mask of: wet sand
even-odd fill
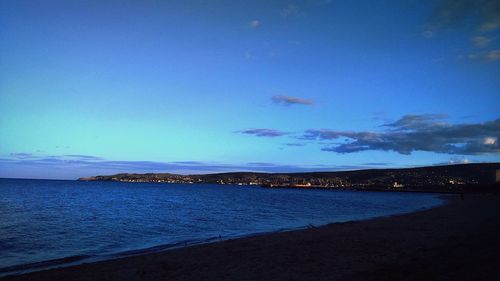
[[[257,236],[183,248],[170,251],[31,273],[26,275],[4,277],[0,280],[186,280],[476,280],[500,280],[500,193],[476,195],[466,195],[463,201],[459,196],[453,197],[447,205],[415,213],[375,219],[358,222],[338,223],[316,228]]]

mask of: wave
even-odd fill
[[[64,267],[81,264],[85,262],[95,262],[123,258],[140,255],[162,252],[184,247],[223,241],[253,236],[258,236],[267,234],[307,228],[305,227],[297,227],[295,228],[282,228],[277,230],[252,233],[236,234],[225,236],[215,236],[203,239],[192,239],[184,240],[172,243],[159,245],[145,248],[122,251],[110,254],[101,255],[97,254],[93,255],[78,255],[38,262],[17,265],[0,268],[0,276],[25,274],[26,273],[49,269],[53,268]]]
[[[92,257],[91,255],[74,255],[76,256],[71,256],[57,259],[53,259],[44,261],[25,264],[11,266],[0,268],[0,274],[11,273],[18,273],[16,274],[27,272],[34,271],[42,269],[75,263],[77,263]]]

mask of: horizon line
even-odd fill
[[[185,175],[181,174],[172,173],[164,172],[157,172],[139,173],[129,172],[119,173],[104,175],[95,175],[89,177],[105,176],[109,176],[121,174],[134,174],[138,175],[153,174],[167,174],[188,176],[205,175],[229,174],[234,173],[243,173],[266,174],[296,174],[319,173],[328,173],[351,172],[359,171],[376,170],[396,170],[413,169],[424,168],[437,167],[448,166],[471,165],[498,164],[500,164],[500,162],[473,162],[469,163],[441,163],[429,165],[420,166],[420,165],[408,167],[391,168],[387,167],[375,167],[363,169],[350,169],[330,171],[319,171],[297,172],[266,172],[244,171],[224,172],[208,173],[186,174]],[[69,181],[77,181],[83,178],[90,178],[88,177],[81,177],[74,179],[41,178],[37,178],[7,177],[0,177],[0,179],[19,180],[46,180]]]

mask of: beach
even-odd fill
[[[188,247],[157,253],[36,272],[23,275],[5,277],[0,280],[500,280],[500,193],[466,194],[463,199],[458,195],[447,195],[448,203],[438,207],[413,213],[353,222],[339,223],[293,231],[268,234]]]

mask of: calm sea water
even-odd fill
[[[439,205],[443,201],[434,195],[413,193],[332,191],[291,189],[269,189],[258,187],[198,184],[166,184],[32,180],[0,179],[0,274],[40,269],[51,266],[105,259],[145,252],[162,250],[170,248],[243,236],[259,233],[277,231],[330,223],[364,219],[408,212]]]

